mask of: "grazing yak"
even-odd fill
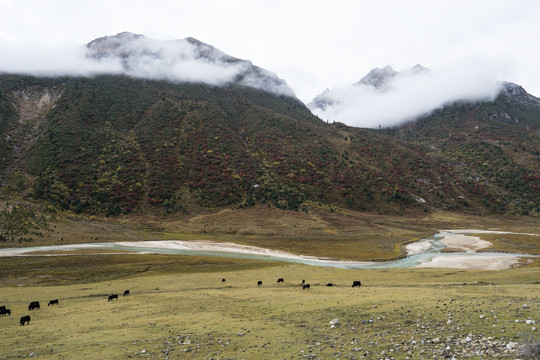
[[[304,284],[302,288],[303,290],[308,289],[310,289],[310,284]]]
[[[361,286],[361,282],[359,281],[353,281],[352,287],[359,287]]]
[[[108,301],[110,301],[114,299],[118,300],[118,294],[112,294],[108,296]]]
[[[24,326],[25,322],[28,326],[31,319],[29,315],[25,315],[27,316],[22,316],[20,320],[20,326]]]
[[[305,280],[302,280],[302,285],[305,284]]]
[[[278,278],[277,281],[277,283],[283,283],[284,282],[284,278]]]
[[[11,315],[11,310],[6,308],[5,307],[4,305],[1,309],[0,307],[0,315],[2,316],[7,315]]]
[[[129,290],[125,290],[123,294],[123,296],[125,296],[130,295],[130,291]]]
[[[30,302],[30,303],[28,307],[28,310],[38,309],[40,308],[40,304],[39,301],[34,301]]]
[[[262,281],[259,280],[257,283],[258,286],[262,285]]]
[[[226,279],[224,278],[222,278],[222,282],[226,282]]]
[[[59,304],[59,300],[57,299],[53,299],[55,300],[50,300],[48,304],[48,306],[53,305],[57,305]]]
[[[327,283],[326,285],[327,287],[331,287],[334,286],[333,283]]]

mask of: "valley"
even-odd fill
[[[359,128],[319,117],[295,96],[293,89],[275,74],[192,38],[165,42],[126,32],[96,39],[85,45],[85,62],[116,64],[116,71],[76,76],[49,76],[0,73],[0,305],[11,309],[0,317],[0,360],[31,357],[101,359],[328,359],[534,359],[539,354],[537,323],[540,319],[540,101],[516,84],[500,82],[491,97],[454,98],[393,127]],[[351,88],[360,94],[392,91],[392,79],[429,75],[429,71],[420,65],[399,74],[391,68],[375,69]],[[322,109],[340,105],[338,95],[326,90],[313,101]],[[184,64],[203,66],[200,79],[184,69]],[[29,303],[39,301],[41,308],[29,310]]]

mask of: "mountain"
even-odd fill
[[[135,46],[132,52],[126,44],[146,38],[134,35],[125,34],[89,43],[89,54],[98,60],[121,59],[126,69],[125,73],[87,77],[37,77],[8,74],[0,75],[0,198],[3,203],[26,203],[46,211],[105,216],[157,214],[175,216],[191,215],[218,209],[246,207],[258,204],[299,211],[351,209],[387,214],[411,214],[442,210],[479,214],[492,213],[539,214],[539,102],[516,85],[508,84],[495,102],[457,103],[407,125],[378,131],[325,122],[315,116],[296,98],[245,85],[241,80],[213,84],[175,79],[147,79],[130,73],[130,69],[157,57],[158,65],[164,50]],[[206,45],[201,45],[192,57],[207,57],[218,63],[240,62]]]
[[[500,212],[529,213],[538,213],[540,206],[540,99],[528,94],[522,87],[512,83],[504,83],[501,91],[493,102],[457,102],[446,106],[414,121],[390,130],[392,134],[403,141],[421,146],[433,153],[442,161],[451,165],[463,187],[482,197],[482,204],[488,208],[497,208]]]
[[[373,90],[377,92],[384,92],[389,90],[389,88],[394,80],[413,77],[423,74],[428,73],[430,70],[418,64],[414,66],[414,67],[397,72],[389,65],[383,68],[374,68],[365,76],[359,81],[351,86],[356,90],[364,89],[368,91]],[[309,108],[314,111],[320,110],[325,111],[328,107],[337,106],[341,104],[339,91],[327,89],[315,97],[308,105]]]
[[[277,77],[274,73],[253,65],[250,61],[239,59],[228,55],[212,46],[190,37],[185,39],[168,41],[161,41],[147,38],[143,35],[125,32],[112,36],[107,36],[96,39],[86,45],[88,58],[103,62],[118,60],[120,64],[122,73],[135,77],[184,82],[186,81],[214,85],[221,85],[229,83],[262,89],[280,95],[295,97],[294,91],[289,87],[285,81]]]
[[[399,73],[394,70],[391,66],[387,65],[386,67],[382,68],[377,68],[373,69],[364,77],[358,82],[355,85],[371,86],[377,89],[381,89],[390,81],[398,75]]]

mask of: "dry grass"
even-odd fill
[[[523,268],[492,272],[433,270],[346,270],[294,265],[283,265],[242,270],[214,265],[214,272],[146,273],[114,279],[77,284],[46,286],[11,286],[2,288],[0,302],[13,310],[13,316],[0,318],[0,332],[3,342],[0,352],[0,359],[10,359],[27,356],[32,352],[41,358],[118,359],[133,357],[153,358],[238,359],[301,358],[310,352],[319,358],[358,357],[368,351],[368,358],[377,358],[415,339],[454,336],[455,342],[469,334],[495,337],[499,341],[519,340],[519,334],[528,329],[522,319],[539,317],[540,311],[537,295],[540,290],[537,268]],[[413,358],[419,357],[422,349],[428,353],[437,346],[427,342],[420,347],[411,349]],[[120,293],[129,288],[132,295],[108,303],[107,294]],[[18,325],[19,316],[28,313],[32,316],[31,325],[22,327]],[[28,312],[26,308],[29,301],[41,300],[42,309]],[[47,300],[60,298],[60,306],[46,307]],[[302,278],[311,284],[311,289],[303,291],[299,285]],[[363,282],[362,288],[351,288],[352,279]],[[330,328],[329,321],[336,318],[340,321],[336,328]],[[406,351],[392,354],[396,359],[405,358]],[[446,325],[449,313],[453,314],[454,325]],[[277,277],[285,277],[285,284],[276,284]],[[487,316],[483,321],[477,320],[481,313]],[[257,279],[264,281],[261,287],[256,286]],[[334,282],[334,287],[323,286],[328,282]],[[189,259],[179,256],[178,263]]]

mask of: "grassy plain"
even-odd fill
[[[540,287],[538,266],[529,266],[502,271],[428,270],[424,269],[346,270],[267,262],[248,262],[230,259],[205,259],[182,256],[140,255],[137,265],[125,258],[132,255],[101,255],[111,268],[76,260],[76,256],[68,256],[62,265],[53,257],[31,258],[42,269],[32,275],[39,280],[24,279],[4,272],[0,302],[12,310],[12,315],[0,318],[0,335],[3,340],[0,359],[13,359],[34,354],[39,358],[62,359],[123,359],[127,358],[214,359],[364,358],[373,359],[390,356],[396,359],[430,357],[441,352],[460,356],[470,343],[462,343],[469,336],[475,341],[484,338],[505,343],[519,340],[532,329],[524,321],[540,318]],[[18,326],[19,317],[28,313],[32,318],[29,326]],[[28,258],[11,259],[10,266],[26,266]],[[70,279],[63,278],[56,273],[60,267],[73,273]],[[41,309],[27,311],[28,302],[41,301]],[[96,276],[95,271],[83,271],[92,266],[103,273],[116,272],[110,276]],[[136,268],[154,263],[162,264],[141,273]],[[302,279],[311,284],[311,289],[303,291],[300,285]],[[351,288],[352,280],[362,280],[362,288]],[[119,299],[107,302],[109,293],[120,293]],[[47,306],[48,300],[59,298],[59,306]],[[276,284],[277,277],[286,278],[283,284]],[[126,288],[130,290],[130,296],[120,296]],[[510,354],[501,353],[502,358],[516,358]],[[259,287],[255,284],[259,279],[264,283]],[[333,328],[329,322],[339,319]],[[324,286],[331,281],[334,287]]]
[[[0,258],[0,304],[11,309],[13,315],[0,317],[0,359],[24,358],[31,354],[48,359],[167,359],[384,359],[458,358],[485,359],[494,357],[516,359],[518,354],[505,346],[510,342],[524,343],[524,338],[537,335],[530,320],[540,321],[540,259],[512,270],[484,271],[445,269],[400,269],[350,270],[309,266],[266,261],[211,257],[98,253],[90,254],[74,251],[68,256],[39,256]],[[151,218],[110,220],[67,217],[54,224],[48,233],[34,245],[130,240],[197,239],[228,241],[309,255],[361,260],[390,259],[403,256],[401,245],[431,235],[440,228],[476,228],[539,233],[538,220],[531,218],[486,218],[440,213],[425,216],[393,217],[342,212],[289,212],[259,208],[236,211],[227,210],[183,219]],[[481,234],[480,238],[493,242],[491,250],[539,254],[539,238],[522,235]],[[19,326],[20,315],[32,316],[30,326]],[[41,301],[41,309],[27,311],[28,302]],[[119,300],[107,302],[110,293],[120,293]],[[352,280],[362,280],[362,288],[351,288]],[[312,286],[309,290],[301,290],[302,278]],[[47,306],[48,300],[60,299],[59,306]],[[120,296],[125,289],[130,289],[131,296]],[[285,278],[285,284],[276,284],[277,277]]]

